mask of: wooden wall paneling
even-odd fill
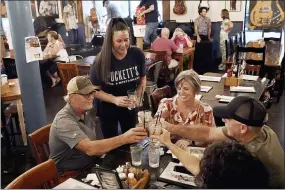
[[[163,21],[168,20],[170,20],[170,1],[168,0],[164,0],[162,1],[163,11]]]
[[[84,24],[83,15],[83,11],[82,0],[78,0],[76,1],[77,3],[77,7],[78,11],[77,9],[78,13],[78,23],[80,24]]]

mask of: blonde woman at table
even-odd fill
[[[171,40],[173,40],[177,46],[181,46],[179,45],[182,44],[184,48],[185,47],[192,47],[193,45],[193,44],[190,37],[180,28],[176,28],[172,37]]]
[[[46,59],[46,61],[44,62],[46,73],[50,78],[52,82],[52,86],[50,87],[53,87],[60,82],[61,79],[59,77],[57,71],[58,70],[57,67],[56,62],[68,62],[68,55],[66,49],[63,47],[65,46],[64,44],[60,39],[62,40],[60,36],[54,31],[49,31],[47,35],[48,43],[43,53],[44,59]],[[52,58],[57,57],[54,59]]]
[[[229,19],[229,11],[227,9],[223,9],[221,12],[221,17],[223,20],[221,24],[220,37],[220,49],[222,57],[222,62],[226,61],[226,49],[225,40],[228,40],[228,34],[231,30],[233,26],[233,24]],[[225,64],[221,63],[219,66],[219,70],[225,70],[226,67]]]
[[[215,123],[211,106],[196,99],[195,96],[200,93],[201,86],[201,82],[198,75],[193,69],[183,71],[178,75],[174,82],[175,86],[177,90],[177,95],[172,98],[166,98],[162,99],[159,105],[158,110],[155,116],[162,114],[161,117],[170,123],[175,124],[187,125],[198,124],[203,124],[209,127],[215,127]],[[205,144],[202,142],[197,142],[191,141],[187,139],[176,136],[172,136],[172,140],[181,148],[185,148],[189,145],[196,145],[201,146]]]
[[[137,119],[137,111],[130,108],[134,107],[133,101],[129,99],[127,95],[129,90],[136,90],[137,100],[139,100],[143,90],[146,86],[145,57],[143,52],[139,48],[130,46],[130,35],[127,23],[121,18],[112,18],[109,23],[102,48],[100,52],[96,57],[95,62],[91,68],[90,79],[95,86],[100,87],[101,91],[96,94],[96,98],[100,100],[98,107],[98,115],[100,118],[103,134],[105,138],[113,137],[118,135],[118,124],[120,124],[121,130],[123,133],[131,128],[135,127]]]

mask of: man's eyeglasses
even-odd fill
[[[86,99],[90,99],[94,93],[97,93],[95,92],[100,91],[100,89],[95,89],[95,90],[88,94],[83,95],[85,94],[75,93],[81,95],[82,96]]]

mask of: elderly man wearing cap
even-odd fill
[[[276,135],[272,129],[265,125],[268,117],[267,111],[259,101],[249,97],[243,96],[238,96],[225,106],[215,107],[213,110],[215,117],[221,117],[225,123],[225,127],[211,128],[200,125],[188,125],[190,126],[174,125],[163,121],[163,125],[165,129],[162,135],[158,136],[153,136],[168,147],[177,157],[188,170],[195,174],[199,174],[199,166],[200,160],[186,151],[171,143],[170,138],[170,133],[177,135],[196,141],[205,141],[209,142],[220,141],[236,141],[244,145],[251,154],[259,158],[267,169],[269,174],[269,186],[272,188],[284,188],[284,152]]]
[[[91,82],[87,77],[77,76],[70,80],[67,86],[67,94],[64,98],[67,103],[65,107],[57,113],[51,127],[49,139],[50,154],[50,158],[55,161],[58,171],[61,172],[71,171],[83,169],[93,163],[95,156],[99,156],[104,154],[111,150],[126,144],[138,142],[144,139],[147,134],[143,127],[139,127],[133,128],[121,135],[112,138],[102,139],[102,135],[101,130],[96,121],[96,114],[94,114],[93,103],[95,93],[100,90],[91,84]]]

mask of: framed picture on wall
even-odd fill
[[[30,2],[31,4],[31,8],[32,16],[33,18],[37,17],[37,10],[36,1],[35,0],[31,0]]]
[[[239,12],[241,11],[241,7],[242,1],[240,0],[226,0],[225,3],[225,8],[230,12]]]
[[[76,19],[78,20],[78,12],[77,1],[73,1],[73,3],[75,14]],[[70,0],[63,0],[61,1],[62,5],[62,15],[64,12],[64,7],[68,5],[68,1]]]
[[[48,0],[36,0],[37,16],[54,16],[55,18],[59,18],[59,10],[58,1]]]
[[[3,18],[7,18],[7,13],[6,4],[4,0],[1,0],[1,17]]]

